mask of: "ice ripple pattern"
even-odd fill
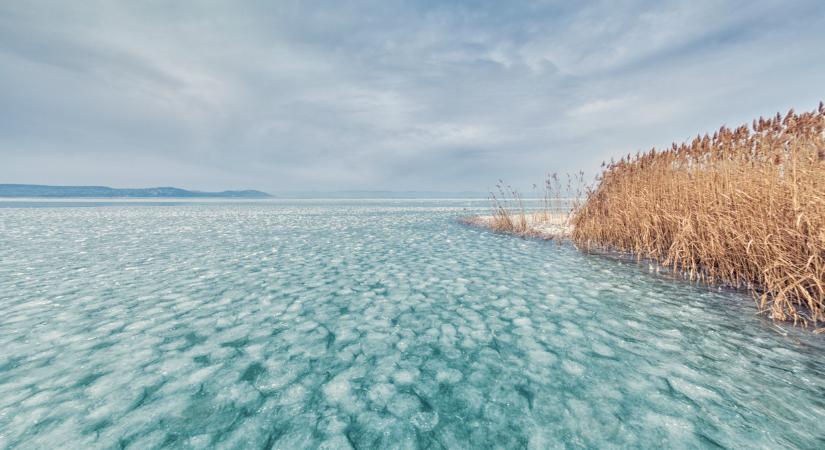
[[[640,265],[581,254],[566,246],[501,236],[456,224],[461,204],[284,203],[0,209],[0,448],[546,448],[550,447],[817,448],[825,446],[825,370],[821,338],[759,318],[744,294],[701,288],[653,274]]]

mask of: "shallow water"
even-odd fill
[[[648,272],[647,267],[579,253],[568,246],[498,235],[456,224],[455,217],[486,205],[482,201],[382,201],[154,202],[79,202],[57,208],[43,202],[5,202],[0,210],[0,448],[469,448],[634,447],[823,448],[825,442],[825,339],[797,329],[776,326],[757,315],[748,295],[699,287]]]

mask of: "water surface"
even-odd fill
[[[0,211],[0,448],[535,448],[564,447],[765,448],[825,446],[825,369],[822,337],[765,321],[745,294],[698,287],[647,271],[647,267],[579,253],[569,246],[497,235],[457,224],[454,218],[487,205],[478,201],[319,201],[193,202],[4,202]]]

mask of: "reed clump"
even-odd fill
[[[526,207],[524,198],[516,189],[500,180],[496,185],[496,189],[490,193],[492,212],[491,216],[480,216],[464,219],[465,223],[483,226],[497,232],[512,234],[520,236],[551,239],[560,238],[568,234],[570,213],[577,200],[581,198],[584,191],[583,172],[573,175],[567,174],[567,187],[565,191],[560,177],[554,173],[548,174],[543,186],[533,185],[533,197],[528,199],[531,206]]]
[[[585,201],[575,209],[571,219],[573,241],[579,248],[631,252],[639,258],[653,259],[693,280],[750,288],[759,306],[774,319],[815,326],[825,321],[825,133],[825,108],[821,102],[817,110],[798,114],[791,110],[786,115],[754,120],[751,126],[723,127],[711,135],[698,136],[691,141],[663,150],[654,149],[607,164],[596,185],[586,193]]]
[[[491,192],[490,196],[493,212],[492,216],[488,224],[489,228],[497,232],[517,234],[526,234],[529,230],[529,221],[522,197],[517,190],[500,180],[496,185],[497,192]]]

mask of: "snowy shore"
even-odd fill
[[[529,237],[543,239],[568,239],[572,230],[568,221],[568,216],[564,214],[527,213],[523,217],[525,225],[523,228],[518,226],[512,228],[500,226],[500,219],[492,215],[487,215],[473,216],[462,219],[462,222],[470,225],[524,237]],[[517,224],[521,221],[522,216],[517,214],[511,217],[511,220]]]

